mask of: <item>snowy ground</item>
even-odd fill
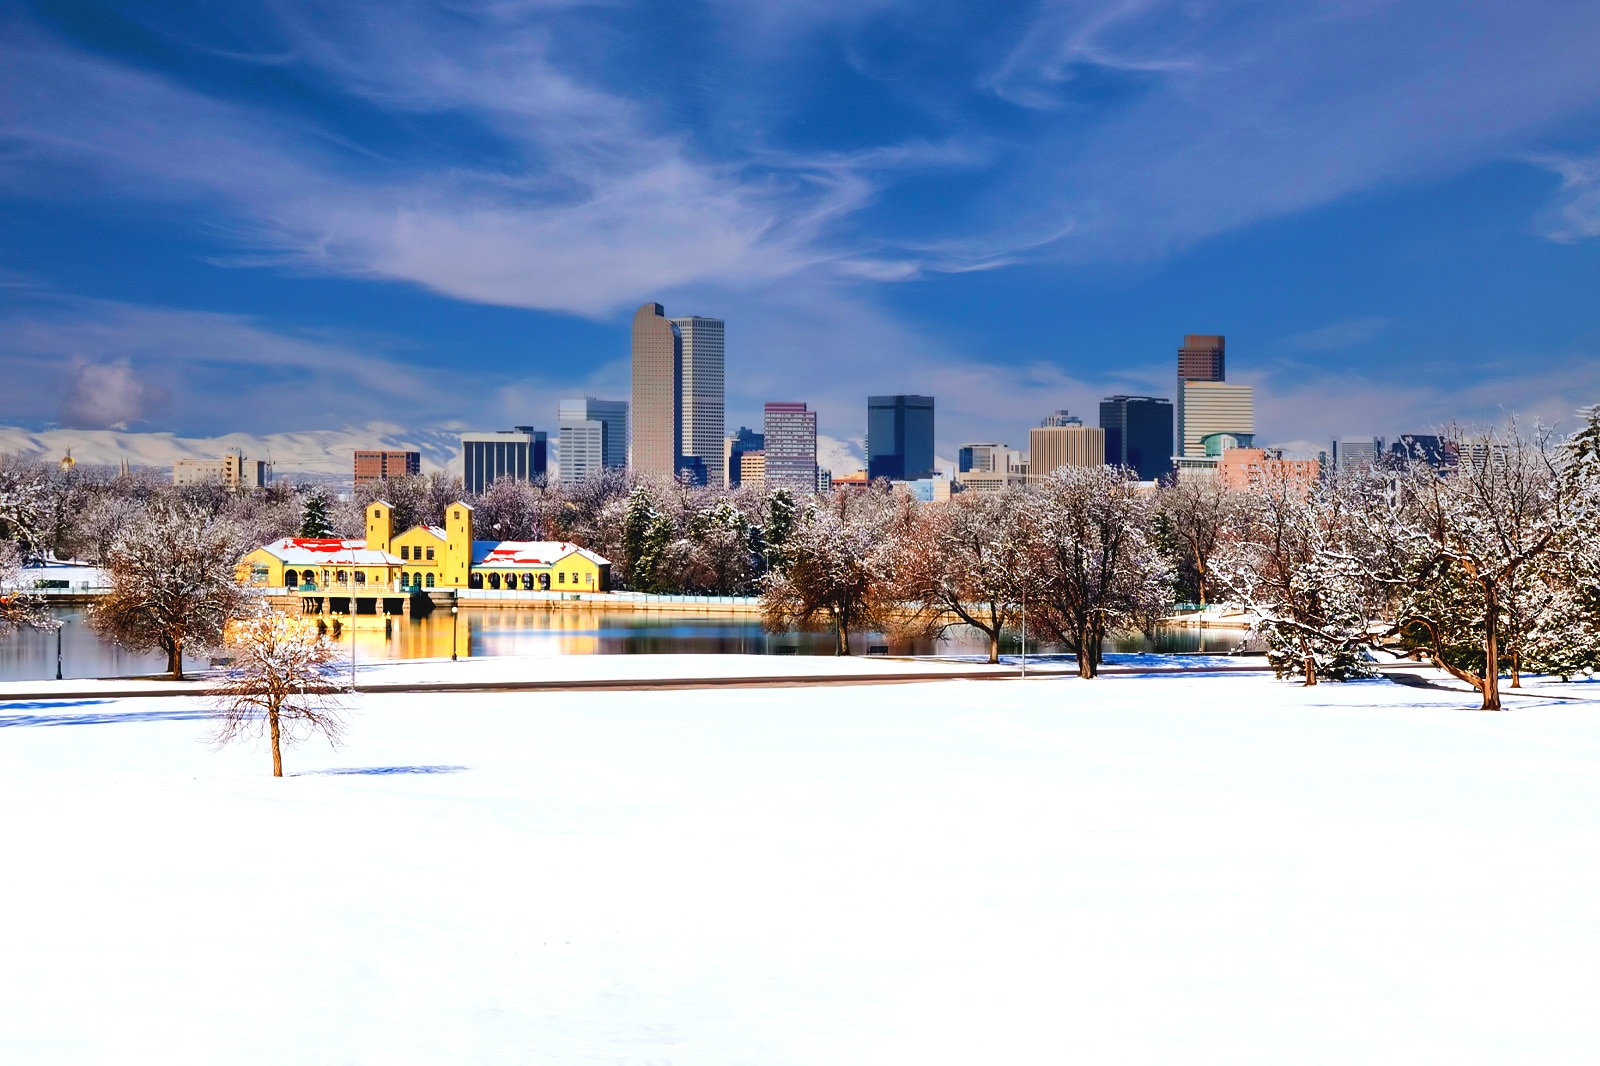
[[[1471,711],[1468,695],[1377,682],[1302,690],[1258,675],[907,684],[858,688],[361,696],[343,751],[311,745],[289,752],[290,779],[270,780],[264,751],[206,747],[199,704],[187,698],[0,704],[0,789],[7,861],[0,882],[0,1061],[23,1063],[1291,1063],[1600,1062],[1600,683],[1548,687],[1497,715]]]

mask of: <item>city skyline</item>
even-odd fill
[[[295,3],[229,15],[162,4],[96,8],[72,18],[61,5],[13,5],[0,19],[7,101],[0,132],[15,147],[0,174],[0,370],[22,385],[0,398],[0,424],[24,440],[55,426],[131,437],[125,450],[141,454],[174,438],[327,434],[373,425],[427,434],[543,418],[548,395],[627,396],[627,315],[647,296],[738,322],[739,350],[727,367],[726,425],[754,424],[772,396],[806,396],[822,443],[860,439],[859,397],[908,387],[940,397],[941,459],[964,440],[1010,439],[1047,409],[1089,410],[1106,395],[1168,395],[1172,337],[1196,329],[1226,333],[1237,351],[1235,379],[1256,389],[1257,441],[1314,448],[1340,436],[1426,432],[1450,419],[1571,421],[1572,408],[1600,389],[1600,339],[1587,298],[1600,274],[1600,79],[1584,46],[1600,15],[1584,4],[1463,14],[1448,51],[1423,47],[1437,27],[1425,3],[1327,15],[1281,8],[1218,21],[1175,5],[1021,8],[1013,20],[915,5],[749,11],[682,5],[727,66],[712,85],[662,41],[637,32],[629,5],[390,10],[366,20],[354,5],[324,18]],[[1291,57],[1313,41],[1324,66],[1353,72],[1338,84],[1316,79]],[[1435,88],[1398,139],[1388,121],[1421,82]],[[1244,48],[1265,33],[1286,48]]]

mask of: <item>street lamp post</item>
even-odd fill
[[[1026,602],[1024,597],[1021,606],[1021,677],[1025,679],[1027,662],[1026,655],[1026,639],[1027,635],[1026,624]]]
[[[452,625],[452,654],[451,658],[452,662],[458,661],[457,648],[457,635],[458,631],[457,620],[458,606],[453,595],[453,600],[451,609]]]
[[[64,619],[57,625],[57,659],[55,680],[63,680],[62,657],[62,631],[67,623]]]

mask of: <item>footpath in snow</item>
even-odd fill
[[[0,779],[8,864],[0,885],[0,1061],[35,1064],[523,1063],[862,1064],[909,1063],[1591,1063],[1600,1057],[1600,684],[1544,685],[1508,696],[1508,713],[1478,713],[1469,694],[1378,682],[1301,689],[1257,674],[682,691],[397,693],[354,696],[346,748],[310,744],[287,752],[288,779],[272,780],[263,749],[208,747],[203,702],[189,697],[0,702]]]

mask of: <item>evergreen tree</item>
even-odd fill
[[[330,514],[330,501],[325,489],[317,488],[306,498],[300,532],[302,538],[328,538],[333,536],[334,532]]]

